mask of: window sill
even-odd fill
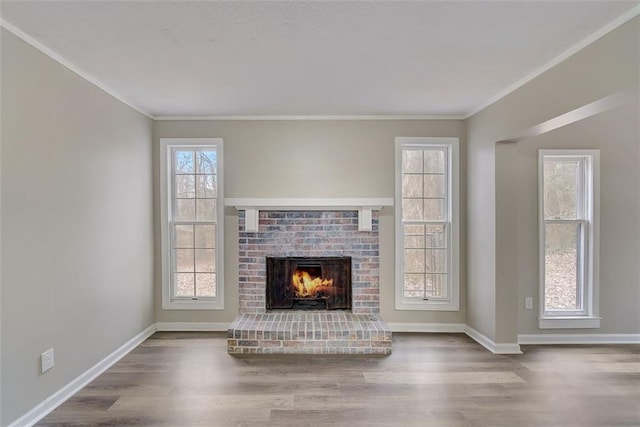
[[[224,310],[224,305],[222,301],[188,301],[174,300],[172,301],[163,301],[162,308],[168,310]]]
[[[568,316],[564,317],[547,317],[539,319],[539,329],[573,329],[588,328],[593,329],[600,328],[600,317],[581,317],[575,316],[573,317]]]
[[[427,302],[421,301],[396,301],[395,310],[404,310],[411,311],[409,310],[422,311],[459,311],[459,303],[455,302],[447,301],[438,302],[432,301]]]

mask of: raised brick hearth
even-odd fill
[[[343,311],[278,311],[261,314],[244,314],[237,317],[229,332],[228,343],[228,353],[233,354],[312,353],[310,354],[374,354],[385,355],[391,353],[391,333],[384,322],[376,315],[358,315]]]
[[[245,232],[245,212],[239,211],[239,313],[228,331],[228,350],[230,354],[292,353],[339,354],[389,354],[391,350],[391,333],[386,324],[379,316],[379,254],[378,213],[373,211],[371,231],[359,231],[357,211],[259,211],[259,232]],[[352,310],[306,311],[278,310],[266,312],[266,257],[294,257],[325,257],[348,256],[352,258]]]

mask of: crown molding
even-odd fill
[[[129,107],[149,118],[154,119],[151,114],[135,104],[119,93],[115,91],[62,56],[50,49],[40,42],[1,17],[0,18],[0,26],[25,42],[84,79]]]
[[[159,121],[304,121],[339,120],[343,121],[352,120],[465,120],[465,115],[448,114],[440,115],[399,115],[387,114],[385,115],[224,115],[202,116],[154,116],[153,119]]]
[[[509,86],[473,109],[463,116],[465,120],[502,99],[523,86],[533,80],[594,42],[626,23],[640,14],[640,5],[638,5],[592,34],[571,47],[547,63],[513,84]]]

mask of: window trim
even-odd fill
[[[539,149],[538,154],[538,270],[539,278],[538,283],[539,311],[538,325],[540,329],[600,328],[599,307],[599,234],[600,150],[576,149]],[[584,306],[580,312],[568,310],[566,314],[558,311],[545,311],[545,225],[549,222],[562,222],[580,224],[585,227],[583,244],[584,248],[581,264],[584,264],[582,289]],[[577,203],[582,204],[580,211],[584,212],[585,218],[579,217],[575,220],[544,220],[544,161],[550,157],[563,158],[580,158],[584,159],[582,187],[577,189],[583,196],[578,198]]]
[[[162,292],[162,309],[201,310],[224,310],[224,219],[223,146],[223,140],[219,138],[160,138],[160,200],[161,240],[161,270]],[[170,223],[171,178],[173,175],[171,159],[171,152],[174,147],[186,148],[191,147],[198,149],[207,146],[215,146],[217,154],[217,168],[216,173],[217,187],[216,250],[216,297],[207,297],[196,300],[178,299],[172,298],[171,264],[172,238]]]
[[[395,287],[395,310],[460,311],[460,248],[459,191],[459,138],[455,137],[395,137],[395,260],[396,264]],[[448,205],[448,216],[447,221],[448,237],[447,257],[450,268],[448,280],[448,289],[450,297],[446,299],[435,299],[426,301],[405,298],[403,286],[404,280],[404,236],[402,214],[402,152],[405,147],[437,147],[448,148],[448,166],[449,172],[447,177]]]

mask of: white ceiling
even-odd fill
[[[496,99],[594,35],[638,13],[638,1],[253,1],[249,2],[188,1],[2,1],[0,12],[5,26],[61,58],[67,64],[150,116],[311,115],[452,115],[465,116]]]

